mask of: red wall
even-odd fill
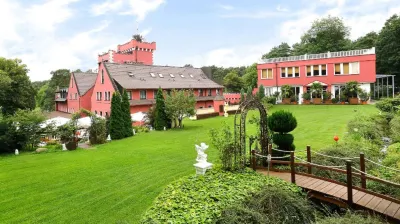
[[[345,83],[349,81],[356,81],[364,83],[371,83],[375,82],[376,78],[376,55],[372,55],[350,56],[346,57],[322,59],[293,61],[289,62],[273,63],[261,64],[257,65],[258,73],[258,86],[262,85],[265,86],[281,86],[286,84],[291,85],[306,85],[310,83],[315,81],[319,81],[325,83],[329,85],[337,83]],[[347,63],[349,62],[360,62],[360,74],[354,75],[334,75],[334,63]],[[316,76],[306,77],[306,65],[318,65],[320,64],[327,64],[327,76],[322,76],[314,77]],[[280,67],[300,67],[300,77],[288,78],[280,78]],[[273,79],[261,79],[261,69],[273,68]]]
[[[224,93],[223,96],[224,94],[225,101],[227,101],[232,104],[236,104],[240,102],[240,93]]]
[[[149,108],[153,105],[139,105],[137,106],[131,106],[130,109],[131,114],[133,114],[139,112],[148,112]]]
[[[83,108],[87,110],[91,111],[91,99],[93,92],[94,87],[93,87],[87,91],[86,94],[80,97],[80,104],[81,108]]]
[[[80,98],[76,83],[72,74],[70,76],[70,81],[68,91],[68,98],[67,102],[68,102],[69,113],[73,113],[79,111],[80,107],[80,102],[79,104]],[[75,95],[77,95],[77,99],[75,99]],[[72,100],[71,97],[71,93],[72,95]]]
[[[103,63],[101,63],[99,67],[98,74],[92,91],[91,98],[91,111],[93,112],[97,111],[97,114],[100,114],[100,111],[102,111],[104,117],[106,111],[110,116],[111,104],[111,100],[109,101],[105,101],[105,96],[104,92],[110,92],[110,99],[111,99],[114,92],[115,92],[114,88],[105,68],[104,67]],[[101,101],[97,101],[97,92],[102,92],[102,99]],[[101,83],[101,73],[103,69],[104,71],[104,84]]]
[[[64,102],[56,102],[56,106],[55,110],[58,111],[60,111],[68,113],[68,101]]]

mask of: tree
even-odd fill
[[[330,51],[341,51],[348,50],[351,46],[351,40],[349,39],[350,31],[349,27],[346,26],[341,18],[337,17],[328,16],[328,17],[320,19],[315,20],[312,24],[311,28],[306,32],[302,35],[300,45],[296,45],[297,49],[295,50],[298,51],[304,48],[306,49],[306,53],[311,54],[322,53]]]
[[[229,72],[224,78],[224,86],[229,90],[227,91],[235,92],[239,92],[240,90],[243,86],[243,80],[238,76],[237,72],[233,71]]]
[[[185,116],[191,116],[195,114],[195,109],[196,99],[194,95],[193,91],[181,90],[172,90],[171,94],[168,95],[165,100],[165,104],[166,110],[168,117],[172,120],[178,120],[178,125],[181,129],[182,127],[182,121]]]
[[[400,15],[394,15],[386,21],[384,26],[379,34],[376,46],[377,66],[377,74],[389,74],[396,75],[395,80],[400,83],[400,41]]]
[[[21,63],[23,62],[19,59],[8,59],[0,57],[0,88],[0,104],[1,112],[6,115],[11,115],[15,113],[18,109],[35,109],[35,91],[29,78],[27,74],[28,70],[26,65]]]
[[[35,98],[35,100],[37,107],[41,107],[39,106],[44,105],[44,102],[46,98],[45,99],[46,95],[46,92],[49,87],[49,84],[48,83],[44,85],[37,91]]]
[[[248,87],[246,95],[246,99],[248,99],[253,96],[253,88],[252,87]]]
[[[124,127],[124,123],[123,116],[121,110],[121,97],[119,93],[118,92],[114,92],[112,97],[111,106],[110,127],[110,133],[111,139],[115,140],[124,138],[124,131],[125,131]]]
[[[163,130],[165,126],[166,128],[167,126],[167,116],[166,111],[165,102],[162,89],[160,87],[157,92],[156,99],[156,106],[155,111],[156,109],[155,116],[154,128],[157,130]]]
[[[261,86],[259,87],[257,96],[261,101],[265,96],[265,89],[263,85],[259,85]]]
[[[243,88],[242,88],[240,92],[240,103],[241,103],[245,101],[245,92]]]
[[[77,69],[72,72],[76,73],[80,73],[84,72],[80,69]]]
[[[49,83],[49,80],[44,80],[46,81],[38,81],[32,82],[32,87],[34,88],[35,92],[37,92],[45,85]]]
[[[257,67],[257,63],[255,63],[250,66],[246,68],[245,74],[242,78],[245,86],[251,86],[249,87],[255,88],[257,87],[258,75]]]
[[[124,137],[129,137],[133,136],[132,123],[132,121],[130,111],[130,105],[128,95],[125,89],[123,91],[121,106],[121,110],[124,128]]]
[[[279,45],[275,47],[274,47],[267,53],[262,56],[263,59],[272,58],[283,57],[287,57],[291,55],[291,51],[292,51],[290,46],[285,42],[284,42]]]
[[[372,32],[368,33],[364,36],[360,37],[352,43],[352,49],[356,50],[357,49],[369,49],[376,46],[376,45],[378,38],[378,34],[375,32]]]
[[[48,87],[45,92],[43,99],[40,101],[40,105],[38,105],[42,110],[49,111],[54,111],[55,107],[54,99],[55,95],[55,90],[56,92],[57,87],[62,88],[68,87],[69,86],[70,76],[70,70],[66,69],[59,69],[55,71],[53,71],[50,73],[52,76],[49,82]]]
[[[91,119],[91,125],[88,129],[89,134],[89,138],[90,144],[94,145],[95,144],[103,144],[106,142],[107,134],[107,120],[96,116],[92,114]]]
[[[189,64],[185,64],[184,67],[188,67],[193,68],[193,65]]]
[[[133,34],[133,39],[139,42],[144,42],[144,37],[143,36],[139,34],[135,34],[134,36]]]

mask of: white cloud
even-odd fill
[[[218,4],[218,7],[222,8],[220,9],[228,10],[232,10],[235,8],[233,6],[224,4]]]
[[[287,8],[283,7],[280,5],[278,5],[276,9],[278,12],[288,12],[289,10]]]
[[[108,0],[104,2],[99,4],[100,3],[93,4],[91,8],[91,13],[96,16],[102,15],[112,11],[120,10],[124,3],[124,0]]]
[[[152,30],[151,26],[150,28],[145,29],[139,33],[144,37],[146,37]]]

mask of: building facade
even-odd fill
[[[258,86],[263,85],[267,96],[272,94],[277,91],[280,92],[281,85],[288,85],[292,86],[293,91],[299,98],[299,102],[302,103],[302,94],[309,91],[313,82],[320,82],[323,86],[323,91],[331,92],[333,96],[338,98],[346,82],[353,81],[358,81],[362,89],[369,93],[371,90],[371,84],[376,82],[376,61],[375,48],[368,49],[336,52],[329,52],[325,53],[286,57],[266,59],[257,65],[258,73]]]

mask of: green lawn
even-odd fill
[[[221,117],[195,121],[185,120],[185,129],[146,133],[141,133],[134,137],[99,146],[94,149],[38,154],[24,153],[19,156],[0,156],[0,223],[136,223],[165,185],[178,178],[195,172],[193,166],[196,155],[194,144],[202,142],[210,143],[209,128],[219,128],[224,121],[233,126],[233,117],[225,118]],[[275,106],[270,112],[279,109],[292,110],[298,121],[298,127],[294,132],[296,148],[304,148],[308,143],[315,149],[333,142],[332,138],[336,134],[342,137],[346,129],[346,122],[355,115],[377,113],[376,109],[372,106]],[[209,161],[214,162],[218,159],[216,150],[211,147],[208,151]],[[255,128],[250,126],[249,134],[255,134]],[[248,117],[259,113],[255,111],[251,111]]]

